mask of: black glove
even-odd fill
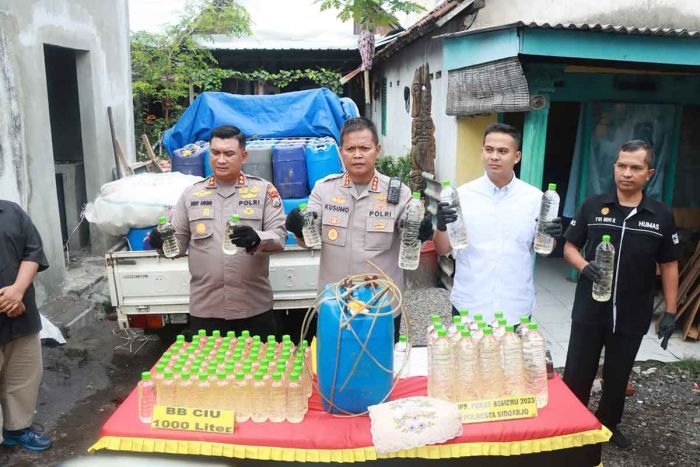
[[[672,334],[675,329],[675,314],[671,314],[667,312],[665,312],[661,320],[659,327],[658,338],[662,340],[660,345],[664,350],[667,349],[668,341]]]
[[[302,238],[303,236],[302,230],[304,221],[303,217],[299,208],[293,208],[287,216],[285,224],[287,230],[291,232],[298,238]],[[314,216],[316,219],[317,215],[314,211]]]
[[[548,222],[544,223],[544,233],[556,238],[561,236],[563,232],[562,221],[561,223],[561,218],[557,217]]]
[[[603,272],[598,265],[593,262],[587,264],[580,273],[594,283],[599,283],[603,278]]]
[[[160,233],[157,229],[158,228],[153,228],[149,235],[149,242],[152,247],[157,250],[161,250],[164,242]]]
[[[258,246],[261,241],[260,237],[252,227],[245,225],[237,225],[234,229],[230,236],[231,241],[238,247],[245,248],[246,252],[250,253]]]
[[[447,224],[451,223],[456,221],[458,217],[456,209],[450,208],[450,203],[444,202],[440,202],[437,206],[437,229],[444,232],[447,228]]]
[[[420,225],[418,236],[418,239],[422,242],[426,241],[432,237],[434,231],[432,221],[432,216],[430,213],[426,213],[426,214]]]

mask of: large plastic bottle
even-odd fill
[[[522,395],[526,394],[524,383],[522,345],[521,339],[514,333],[514,327],[508,324],[505,328],[505,333],[500,341],[501,343],[502,367],[504,376],[504,395]]]
[[[164,379],[159,388],[157,392],[157,399],[158,405],[165,406],[174,406],[176,402],[176,384],[174,379],[173,370],[165,370],[164,375]]]
[[[560,200],[559,196],[556,191],[556,183],[549,183],[547,191],[543,194],[541,204],[540,213],[537,225],[534,246],[535,252],[542,255],[550,255],[554,248],[555,238],[545,232],[545,224],[557,217],[559,208]]]
[[[303,225],[302,229],[303,239],[307,247],[314,247],[321,246],[321,230],[319,225],[314,218],[315,211],[307,209],[307,204],[302,202],[299,206],[303,219]]]
[[[469,330],[463,330],[460,335],[460,338],[454,349],[455,368],[456,372],[453,388],[453,402],[461,402],[478,399],[479,395],[479,363],[478,344],[472,339]]]
[[[248,381],[246,378],[246,374],[242,371],[236,372],[234,388],[234,408],[236,420],[242,422],[249,420],[250,416],[250,394]]]
[[[287,384],[287,401],[286,420],[291,423],[300,423],[303,419],[308,407],[308,402],[299,373],[294,372],[289,375],[289,380]]]
[[[259,372],[254,374],[253,384],[251,390],[251,415],[250,419],[255,422],[263,422],[267,420],[269,415],[270,399],[270,394],[268,385],[264,378],[263,373]]]
[[[175,230],[173,224],[164,216],[160,216],[157,228],[163,242],[162,249],[164,256],[171,258],[178,256],[179,252],[179,249],[177,241],[175,237]]]
[[[503,372],[501,368],[501,352],[500,343],[493,335],[493,330],[487,327],[483,329],[484,334],[479,343],[479,354],[480,394],[481,399],[488,399],[500,397],[503,393]]]
[[[437,331],[437,338],[434,340],[431,352],[430,367],[430,373],[428,383],[428,396],[444,400],[452,400],[452,378],[454,373],[452,353],[446,330],[442,329]]]
[[[231,241],[230,237],[234,229],[240,221],[240,217],[236,214],[232,214],[229,220],[227,220],[223,237],[223,253],[227,255],[235,255],[238,251],[238,247]]]
[[[457,191],[451,186],[449,180],[444,180],[442,183],[442,187],[440,195],[440,201],[450,203],[450,208],[456,209],[458,217],[455,222],[447,224],[447,232],[450,240],[450,244],[453,250],[457,250],[465,248],[468,244],[468,239],[466,227],[464,220],[464,216],[462,212]]]
[[[142,372],[141,376],[141,380],[138,384],[138,412],[139,420],[143,423],[150,423],[152,419],[153,409],[156,403],[156,388],[154,382],[152,381],[150,372]]]
[[[547,405],[548,397],[546,359],[546,344],[545,340],[537,330],[537,323],[530,323],[528,326],[528,332],[523,335],[522,344],[524,375],[526,392],[535,396],[537,408],[541,408]]]
[[[402,378],[406,378],[410,373],[410,362],[406,360],[406,354],[408,350],[407,336],[403,335],[399,335],[399,340],[394,347],[394,372],[398,377]]]
[[[421,243],[418,237],[420,226],[424,216],[424,206],[420,199],[420,193],[414,192],[413,197],[406,206],[404,213],[404,222],[400,237],[400,243],[398,264],[401,269],[408,270],[414,270],[418,267],[420,256]]]
[[[592,291],[592,296],[596,301],[603,302],[610,300],[611,296],[615,258],[615,250],[610,241],[610,235],[602,235],[602,242],[596,247],[595,262],[601,269],[603,274],[602,280],[593,284]]]
[[[194,382],[189,371],[183,371],[180,376],[177,382],[176,391],[176,405],[179,407],[193,407],[192,401],[192,397],[194,385]]]
[[[276,423],[283,422],[286,417],[286,387],[282,379],[282,374],[276,371],[272,376],[269,389],[270,396],[269,409],[269,420]]]

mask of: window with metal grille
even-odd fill
[[[387,119],[387,79],[382,77],[381,82],[381,134],[386,137]]]

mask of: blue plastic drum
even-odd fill
[[[282,198],[302,198],[309,194],[306,164],[305,157],[305,149],[303,145],[293,145],[289,146],[278,146],[274,148],[272,153],[273,181]]]
[[[333,143],[322,143],[320,144],[310,144],[306,146],[306,164],[309,190],[313,190],[315,183],[319,180],[329,175],[343,172],[339,153],[337,145]]]

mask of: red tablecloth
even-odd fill
[[[102,428],[101,438],[90,450],[108,449],[142,452],[162,452],[260,459],[308,461],[361,461],[385,457],[415,457],[438,458],[493,455],[515,455],[557,450],[605,442],[611,433],[580,403],[559,378],[549,379],[549,404],[535,418],[463,425],[463,435],[440,445],[428,446],[380,456],[373,449],[369,416],[339,417],[323,412],[318,394],[311,395],[308,414],[301,424],[238,422],[232,435],[156,429],[139,422],[137,415],[137,394],[134,390]],[[399,382],[391,399],[426,394],[426,377],[412,377]]]

